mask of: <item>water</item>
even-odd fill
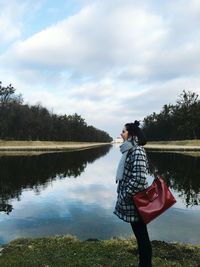
[[[72,234],[83,240],[90,238],[107,239],[116,236],[127,237],[133,235],[130,224],[121,220],[113,214],[116,198],[116,191],[115,174],[120,155],[118,145],[108,146],[79,151],[44,154],[36,156],[0,156],[0,243],[6,243],[16,238],[23,237],[35,237]],[[200,198],[199,194],[200,188],[200,158],[174,153],[152,153],[148,152],[148,156],[170,187],[177,200],[176,204],[148,225],[150,239],[185,242],[196,244],[200,244],[200,233],[199,229],[200,219]],[[153,180],[153,175],[148,175],[149,185]]]

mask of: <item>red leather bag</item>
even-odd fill
[[[145,223],[147,224],[164,212],[166,210],[176,203],[176,200],[167,186],[165,182],[160,175],[159,177],[154,178],[154,180],[150,186],[144,190],[139,192],[134,195],[133,196],[133,200],[136,207],[138,211],[144,222]]]

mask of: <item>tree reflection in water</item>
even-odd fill
[[[110,145],[100,147],[78,151],[43,154],[36,156],[6,156],[0,157],[0,167],[1,171],[0,176],[0,211],[4,211],[8,214],[13,210],[13,206],[8,203],[12,199],[16,199],[20,200],[23,189],[32,189],[38,194],[49,185],[52,181],[56,179],[75,178],[79,177],[86,167],[88,163],[92,163],[97,159],[107,154],[112,146]]]
[[[42,190],[48,187],[51,182],[57,179],[75,178],[79,177],[86,167],[88,163],[92,163],[97,159],[106,155],[110,151],[111,145],[96,148],[72,152],[68,152],[43,154],[36,156],[6,156],[0,157],[0,166],[1,170],[0,177],[0,210],[8,214],[14,209],[10,203],[11,199],[20,199],[23,189],[32,189],[36,194],[40,194]],[[200,168],[200,157],[196,157],[175,153],[166,153],[152,152],[148,151],[148,156],[150,160],[155,165],[158,170],[158,174],[162,175],[168,186],[175,190],[184,201],[187,208],[200,204]]]
[[[152,152],[148,151],[148,156],[152,165],[150,164],[151,173],[152,175],[152,166],[153,164],[158,171],[158,174],[162,175],[167,185],[178,192],[180,197],[184,199],[186,207],[192,206],[200,204],[200,157],[196,157],[178,153],[170,153],[162,152],[164,153]]]

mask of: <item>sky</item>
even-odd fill
[[[143,119],[154,112],[160,112],[164,104],[174,104],[184,90],[200,93],[200,0],[170,0],[166,1],[156,0],[51,0],[0,0],[0,81],[6,86],[11,83],[16,89],[17,94],[21,93],[25,103],[32,105],[39,103],[52,112],[62,115],[76,113],[82,116],[88,124],[107,132],[114,138],[119,136],[125,123]]]

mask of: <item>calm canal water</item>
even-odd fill
[[[0,156],[0,243],[6,243],[16,238],[23,237],[35,237],[72,234],[83,240],[90,238],[107,239],[117,236],[128,237],[133,235],[130,224],[122,221],[113,214],[116,198],[115,172],[120,158],[119,145],[111,145],[80,151],[44,154],[36,156]],[[170,187],[177,200],[176,204],[148,225],[149,232],[151,240],[177,241],[200,244],[200,233],[199,229],[200,221],[200,158],[176,153],[166,153],[148,152],[148,156]],[[153,176],[148,174],[149,185],[153,180]]]

